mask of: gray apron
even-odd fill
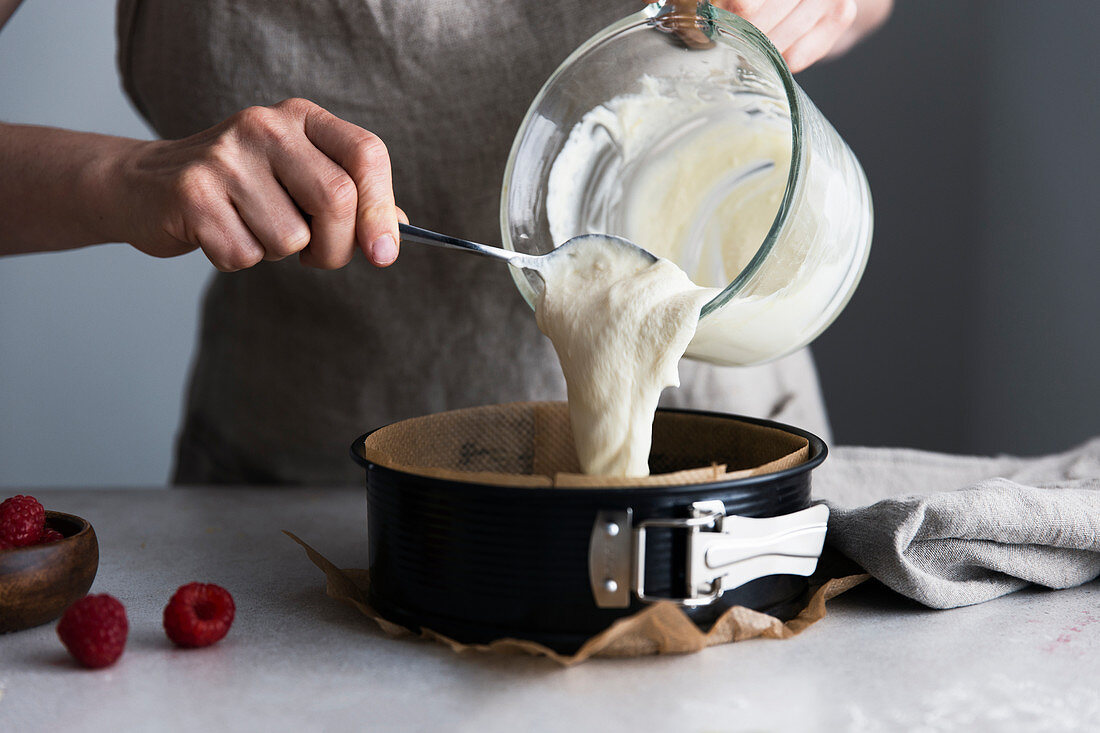
[[[499,187],[512,137],[540,85],[573,48],[602,27],[641,6],[631,0],[119,0],[119,62],[126,92],[157,133],[168,139],[192,135],[251,105],[271,105],[289,97],[304,97],[382,137],[392,156],[396,200],[415,224],[485,242],[498,242]],[[338,272],[302,268],[294,258],[212,278],[205,296],[201,330],[178,446],[175,480],[180,483],[265,483],[344,484],[362,480],[346,449],[356,435],[395,420],[461,407],[518,400],[565,399],[565,390],[556,357],[503,267],[463,254],[408,244],[393,267],[378,271],[360,257]],[[768,366],[736,370],[685,362],[680,370],[684,387],[665,396],[664,403],[772,417],[827,434],[826,420],[810,355],[804,351]]]

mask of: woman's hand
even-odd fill
[[[826,57],[843,53],[865,35],[879,26],[889,14],[892,7],[892,0],[715,0],[716,5],[743,17],[764,32],[783,55],[792,72],[798,72]]]
[[[398,257],[398,220],[404,216],[395,205],[389,157],[384,143],[373,134],[303,99],[290,99],[270,107],[250,107],[212,128],[182,140],[134,142],[119,157],[114,199],[125,215],[116,218],[117,237],[149,255],[169,257],[200,248],[218,270],[233,271],[253,266],[263,260],[280,260],[296,253],[303,264],[325,269],[342,268],[360,248],[373,264],[386,267]]]

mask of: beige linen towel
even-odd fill
[[[951,456],[904,449],[838,448],[815,475],[815,494],[826,499],[831,507],[829,542],[893,590],[934,608],[952,608],[990,600],[1032,584],[1058,589],[1077,585],[1100,577],[1100,437],[1064,453],[1037,458]]]

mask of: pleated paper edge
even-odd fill
[[[632,657],[659,654],[681,654],[694,653],[711,646],[755,638],[787,639],[797,635],[826,616],[826,602],[870,579],[868,573],[828,579],[813,592],[805,608],[794,618],[785,622],[773,616],[741,606],[731,607],[718,618],[708,632],[702,631],[677,604],[669,602],[656,603],[631,616],[617,620],[606,629],[587,641],[573,655],[564,655],[533,641],[510,638],[499,639],[487,644],[465,644],[429,629],[421,629],[420,638],[443,643],[457,653],[486,652],[543,656],[568,668],[593,657]],[[387,634],[395,637],[417,635],[413,631],[383,618],[368,603],[362,583],[369,582],[366,570],[339,568],[293,533],[283,530],[285,534],[302,547],[310,559],[326,576],[326,594],[333,599],[349,604],[376,623]]]

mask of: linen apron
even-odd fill
[[[301,96],[380,136],[391,153],[396,200],[414,224],[486,243],[497,243],[500,185],[512,138],[529,103],[556,66],[589,35],[642,6],[631,0],[120,0],[118,8],[119,64],[126,93],[158,134],[165,138],[182,138],[214,125],[243,108]],[[391,268],[376,270],[361,255],[340,271],[320,271],[300,266],[294,257],[231,274],[215,273],[205,294],[200,335],[177,448],[175,481],[183,484],[234,483],[349,484],[363,479],[348,455],[348,446],[358,434],[393,421],[444,410],[505,401],[565,399],[565,388],[556,357],[503,266],[464,254],[409,244]],[[680,390],[667,390],[662,403],[774,418],[826,435],[829,431],[811,358],[806,350],[766,366],[740,369],[682,362]]]

